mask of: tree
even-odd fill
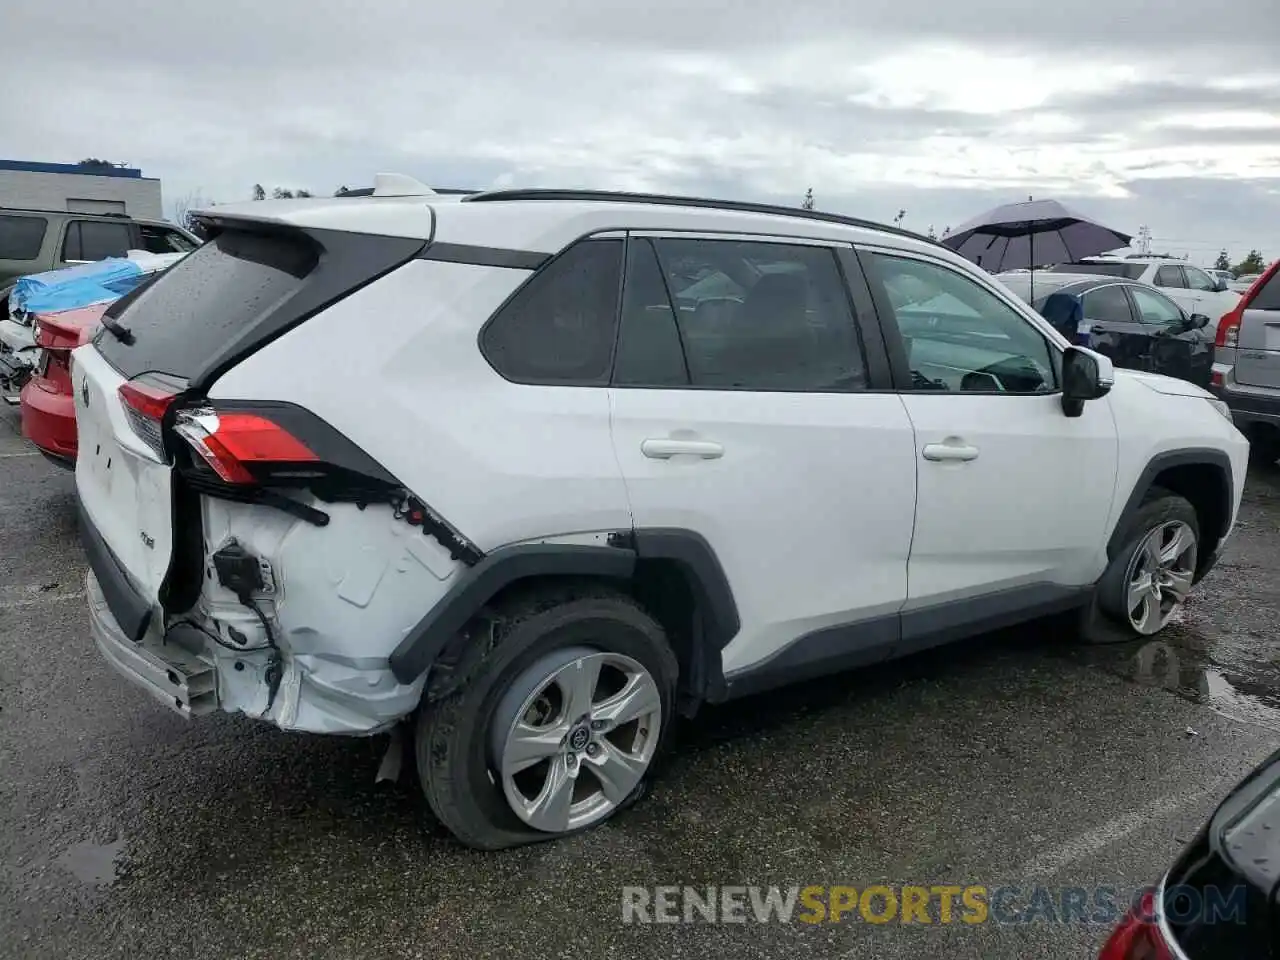
[[[175,201],[174,206],[174,222],[186,229],[198,235],[203,235],[192,218],[192,211],[212,206],[212,203],[206,200],[199,190],[194,190]]]
[[[298,189],[294,194],[296,198],[310,198],[314,196],[310,191],[302,189]]]
[[[1229,258],[1225,248],[1220,251],[1214,264],[1214,269],[1226,271],[1231,269]]]
[[[1232,268],[1234,273],[1238,276],[1249,274],[1258,274],[1262,272],[1267,265],[1261,253],[1258,249],[1252,249],[1246,257]]]
[[[294,194],[292,190],[279,187],[275,187],[273,190],[271,195],[273,199],[294,199]]]
[[[811,187],[807,189],[807,190],[802,202],[802,209],[809,210],[814,210],[814,195]]]
[[[937,240],[937,235],[933,225],[931,224],[928,228],[926,235],[930,240]]]
[[[119,166],[112,162],[96,158],[87,158],[79,161],[76,166],[85,168],[100,169],[110,169]]]
[[[905,209],[900,209],[897,215],[894,217],[893,222],[895,226],[900,226],[905,217],[906,213]]]
[[[261,184],[254,184],[252,192],[252,200],[265,200],[266,194],[265,190]]]

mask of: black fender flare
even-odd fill
[[[657,528],[622,531],[609,536],[609,546],[554,543],[517,544],[489,551],[476,565],[460,569],[452,587],[403,638],[389,657],[389,667],[398,682],[409,684],[421,677],[477,613],[504,588],[517,581],[532,577],[601,577],[625,583],[635,576],[639,562],[655,560],[669,561],[678,567],[690,586],[699,612],[699,645],[703,648],[701,677],[693,678],[699,690],[712,695],[724,684],[719,665],[721,651],[741,628],[738,611],[726,576],[710,544],[699,534],[681,529]]]
[[[1160,473],[1170,468],[1182,466],[1210,466],[1220,472],[1223,482],[1218,506],[1226,524],[1230,522],[1235,493],[1231,460],[1224,451],[1211,448],[1189,448],[1158,454],[1152,457],[1141,472],[1110,534],[1107,545],[1107,560],[1113,559],[1123,545],[1125,534],[1130,523]],[[1226,530],[1214,531],[1214,536],[1218,540]]]
[[[388,658],[391,672],[400,683],[412,683],[428,670],[445,647],[489,600],[505,587],[521,579],[536,576],[591,576],[627,580],[634,574],[636,551],[620,547],[546,543],[514,545],[493,550],[473,566],[461,569],[453,586],[404,637]]]

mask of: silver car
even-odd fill
[[[1223,318],[1218,330],[1213,375],[1213,387],[1230,408],[1236,425],[1250,438],[1255,454],[1266,463],[1280,459],[1280,260],[1271,265],[1242,297],[1239,305]]]

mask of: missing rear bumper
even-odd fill
[[[87,576],[86,587],[92,635],[95,645],[110,665],[121,675],[146,691],[170,709],[188,718],[210,713],[217,708],[216,681],[213,665],[200,657],[176,645],[155,642],[149,633],[136,645],[127,637],[111,612],[96,576],[91,571]]]

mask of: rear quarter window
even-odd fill
[[[42,217],[28,216],[0,215],[0,260],[35,260],[39,256],[48,224],[48,220]]]
[[[587,239],[567,249],[533,276],[487,323],[480,338],[482,352],[492,367],[503,377],[514,382],[531,384],[606,385],[609,378],[614,344],[622,271],[623,241],[614,239]]]
[[[1256,292],[1253,298],[1247,306],[1248,309],[1269,310],[1280,311],[1280,268],[1276,268],[1270,274],[1268,278]]]
[[[163,373],[190,380],[234,338],[299,290],[318,261],[317,249],[305,238],[227,230],[205,244],[118,303],[108,314],[129,334],[122,339],[104,328],[96,338],[97,349],[123,376],[131,378],[145,372]]]

